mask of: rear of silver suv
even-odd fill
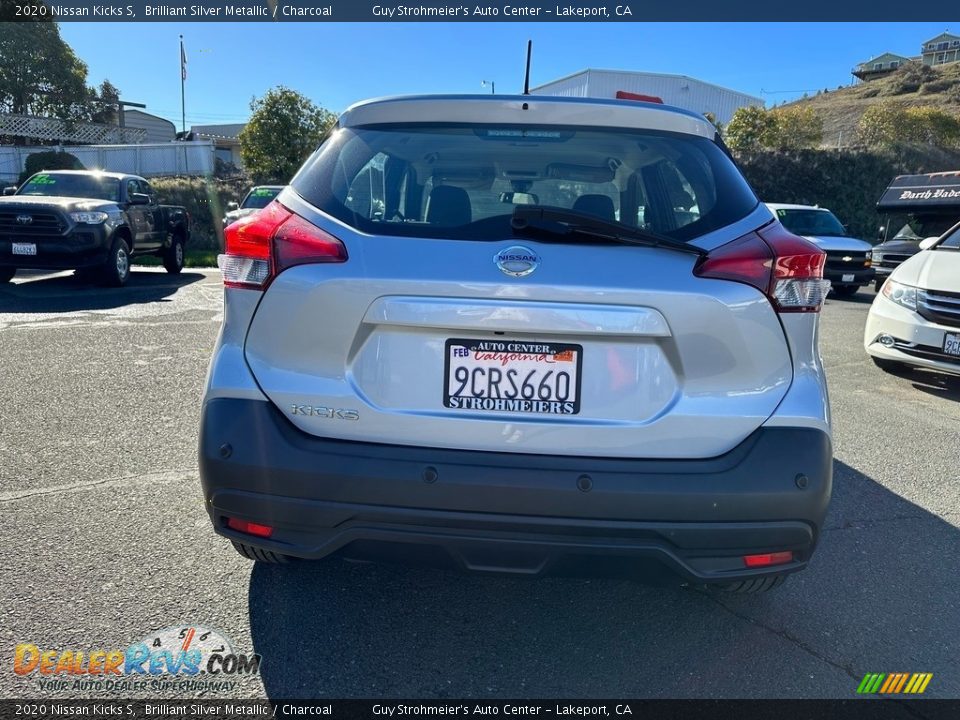
[[[354,105],[272,205],[227,228],[224,256],[225,314],[204,397],[200,450],[201,480],[213,526],[249,558],[269,562],[321,557],[425,559],[471,570],[530,574],[596,571],[647,575],[666,569],[690,582],[722,584],[741,591],[766,590],[809,563],[832,491],[829,402],[817,342],[819,312],[826,289],[823,251],[784,230],[744,181],[709,122],[690,112],[644,103],[540,97],[441,96],[387,99]]]

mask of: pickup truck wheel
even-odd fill
[[[127,282],[130,272],[130,260],[129,247],[124,238],[118,237],[114,241],[106,263],[101,270],[101,277],[104,285],[115,287],[121,287]]]
[[[175,236],[171,245],[163,254],[163,264],[168,273],[173,274],[179,274],[184,266],[185,251],[183,239],[179,236]]]
[[[17,268],[9,267],[0,267],[0,283],[7,283],[13,278],[17,271]]]

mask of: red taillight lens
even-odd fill
[[[695,268],[694,273],[700,277],[731,280],[748,284],[757,288],[768,297],[778,312],[819,312],[830,284],[823,280],[824,252],[808,241],[787,232],[778,221],[736,240],[726,244],[709,253]]]
[[[751,568],[764,567],[785,564],[793,561],[793,553],[789,551],[758,554],[743,556],[743,560],[746,567]]]
[[[225,254],[220,256],[219,263],[225,286],[264,289],[282,271],[292,266],[313,263],[344,262],[347,258],[346,249],[339,240],[289,210],[275,200],[258,212],[229,225],[225,230]]]
[[[227,526],[231,529],[244,533],[265,538],[269,538],[273,532],[273,527],[254,523],[231,517],[227,519]]]

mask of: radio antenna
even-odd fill
[[[530,68],[532,48],[532,40],[528,40],[527,48],[526,63],[523,94],[525,95],[529,95]]]

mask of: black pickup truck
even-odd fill
[[[138,176],[110,172],[57,170],[37,173],[18,188],[6,188],[0,200],[0,283],[9,281],[20,268],[57,270],[74,269],[94,272],[103,284],[121,287],[129,277],[131,257],[141,255],[158,255],[169,273],[180,273],[184,262],[184,248],[190,237],[190,218],[185,208],[157,204],[150,183]]]

